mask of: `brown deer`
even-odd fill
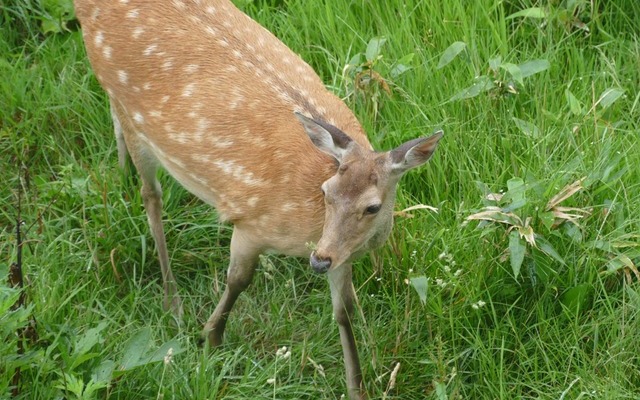
[[[88,57],[99,82],[108,94],[121,166],[129,154],[142,180],[142,196],[162,271],[165,308],[180,318],[182,306],[168,256],[162,222],[161,189],[155,174],[160,165],[189,191],[218,210],[220,219],[233,224],[226,290],[203,330],[211,346],[221,345],[227,318],[239,294],[250,285],[260,253],[272,252],[309,258],[314,271],[328,274],[333,308],[343,349],[349,398],[366,398],[351,322],[356,294],[351,280],[353,259],[385,243],[392,227],[396,185],[405,172],[428,161],[443,134],[411,140],[388,152],[374,152],[357,118],[339,98],[329,92],[312,68],[271,33],[245,15],[228,0],[75,0],[76,13],[81,23]],[[307,244],[317,243],[311,255]]]

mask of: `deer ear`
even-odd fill
[[[322,151],[332,156],[341,162],[343,155],[348,151],[353,140],[346,134],[335,126],[322,121],[318,121],[307,117],[297,112],[293,113],[302,124],[307,134],[315,146]]]
[[[392,171],[398,174],[402,174],[411,169],[419,166],[427,162],[436,150],[438,143],[445,133],[441,129],[430,137],[414,139],[406,142],[390,152],[392,161]]]

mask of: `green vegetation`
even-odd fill
[[[397,210],[421,204],[437,207],[438,213],[424,208],[400,213],[388,244],[354,267],[354,282],[360,298],[356,334],[368,390],[374,399],[639,399],[640,393],[640,2],[635,0],[375,1],[242,0],[237,4],[308,61],[333,91],[342,96],[363,122],[376,149],[389,149],[404,140],[442,128],[447,134],[429,165],[402,178]],[[210,352],[197,347],[198,334],[223,290],[231,228],[218,224],[215,213],[165,175],[163,179],[168,248],[185,302],[185,324],[178,328],[163,311],[159,269],[135,177],[120,173],[106,98],[91,72],[69,0],[0,2],[0,399],[11,397],[11,376],[21,368],[19,399],[159,398],[202,399],[337,399],[345,390],[340,346],[326,281],[299,260],[265,256],[251,288],[239,299],[227,328],[225,348]],[[26,280],[26,308],[10,310],[19,293],[6,284],[9,265],[17,260],[15,225],[19,206],[23,216],[22,264]],[[24,354],[18,354],[18,330],[34,322],[38,341],[24,340]]]

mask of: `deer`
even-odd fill
[[[444,132],[410,140],[389,151],[375,152],[358,120],[344,102],[328,90],[311,67],[270,32],[226,0],[74,0],[76,13],[80,22],[88,59],[96,78],[108,96],[120,167],[130,158],[141,180],[141,196],[160,264],[164,294],[163,307],[179,320],[184,315],[176,281],[170,266],[162,218],[162,190],[155,173],[161,167],[190,192],[216,209],[220,220],[233,226],[225,290],[203,329],[203,336],[213,348],[222,345],[226,322],[237,298],[250,284],[262,253],[274,253],[308,258],[311,270],[327,276],[344,359],[347,391],[350,399],[364,399],[368,396],[363,380],[352,324],[356,295],[352,280],[352,264],[358,257],[384,244],[392,229],[397,184],[404,173],[429,161]]]

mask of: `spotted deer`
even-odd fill
[[[356,296],[352,281],[352,262],[362,254],[385,243],[392,227],[396,186],[403,173],[428,161],[442,136],[441,131],[429,137],[411,140],[388,152],[374,152],[357,118],[339,98],[329,92],[312,68],[273,35],[226,0],[75,0],[76,13],[81,23],[87,54],[96,76],[109,98],[120,163],[124,164],[128,153],[140,176],[142,197],[159,258],[164,286],[164,307],[179,318],[183,309],[169,261],[161,217],[162,212],[161,189],[155,172],[161,166],[190,192],[217,209],[220,219],[233,225],[226,287],[219,303],[205,325],[203,333],[213,347],[221,345],[227,318],[239,294],[250,285],[260,254],[270,252],[309,258],[313,271],[327,273],[333,308],[343,350],[349,398],[366,398],[351,320]],[[316,243],[314,252],[309,250],[308,243]]]

